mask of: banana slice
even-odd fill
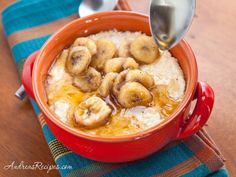
[[[126,77],[128,70],[123,70],[125,71],[120,72],[115,79],[113,85],[112,92],[114,96],[118,97],[121,86],[124,85],[126,78]]]
[[[151,94],[148,89],[147,89],[141,84],[137,82],[126,82],[120,89],[120,91],[117,98],[119,103],[124,107],[127,108],[129,108],[137,106],[147,106],[152,100],[153,99]]]
[[[108,40],[104,39],[99,39],[96,43],[97,47],[97,51],[96,55],[94,55],[92,59],[91,66],[92,66],[99,70],[102,70],[106,61],[114,56],[116,52],[116,47],[114,43]]]
[[[118,72],[118,73],[125,69],[137,69],[139,66],[137,62],[132,58],[128,57],[129,58],[118,57],[120,58],[114,58],[106,61],[104,68],[105,73],[114,72]]]
[[[96,43],[92,40],[88,38],[84,37],[80,37],[76,39],[72,45],[72,47],[79,46],[83,46],[87,47],[91,54],[92,55],[96,54],[97,50],[97,48]]]
[[[75,86],[79,88],[81,91],[86,92],[90,92],[96,90],[99,86],[101,82],[102,77],[101,76],[100,72],[99,72],[95,69],[93,67],[89,67],[87,71],[83,74],[82,75],[78,75],[75,77],[74,78],[74,82],[73,82]]]
[[[104,72],[106,73],[113,72],[117,72],[117,73],[121,71],[122,71],[123,68],[122,67],[124,60],[124,58],[115,58],[107,60],[104,66]]]
[[[140,83],[148,89],[150,89],[154,84],[154,80],[152,76],[147,73],[147,72],[136,69],[134,70],[129,70],[126,76],[126,82],[131,82],[133,81],[138,82]]]
[[[132,55],[137,61],[149,64],[150,63],[154,62],[155,59],[159,58],[160,55],[159,50],[153,39],[154,38],[152,38],[148,36],[141,36],[137,38],[130,44],[130,51]]]
[[[111,72],[107,74],[106,74],[98,90],[100,95],[103,97],[107,97],[109,94],[112,88],[114,81],[118,74],[118,73]]]
[[[130,57],[131,56],[130,49],[130,45],[131,41],[127,40],[123,40],[125,41],[122,41],[118,49],[118,56],[121,57]]]
[[[66,65],[68,72],[73,75],[77,75],[82,73],[87,70],[88,67],[91,61],[91,55],[87,47],[79,46],[78,46],[71,48],[71,49],[67,58]]]
[[[126,69],[136,69],[140,66],[139,65],[133,58],[129,57],[127,58],[125,58],[125,62],[123,64],[123,68]]]
[[[106,124],[108,121],[112,111],[110,107],[100,98],[95,96],[91,97],[79,104],[74,113],[75,122],[80,126],[82,126],[88,129],[90,129],[98,127]]]

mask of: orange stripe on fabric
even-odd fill
[[[41,112],[38,116],[39,121],[42,127],[44,124],[46,124],[46,122],[43,114]]]
[[[206,145],[203,149],[196,154],[196,155],[200,161],[201,160],[204,164],[206,164],[211,171],[214,171],[218,169],[222,166],[223,166],[223,163],[222,162],[215,152]]]
[[[212,148],[217,155],[219,155],[220,158],[224,161],[225,161],[225,159],[223,155],[220,151],[216,144],[209,134],[208,134],[204,128],[200,130],[197,134],[204,142],[210,146],[210,148]]]
[[[201,164],[199,160],[195,157],[192,157],[192,158],[177,165],[172,168],[171,168],[163,173],[156,175],[153,176],[155,177],[167,177],[180,176],[185,174],[193,170]]]
[[[39,121],[41,122],[43,119],[43,114],[41,112],[38,116]]]
[[[60,19],[56,21],[51,22],[46,24],[31,28],[25,30],[17,31],[13,33],[8,37],[8,41],[11,48],[18,43],[35,38],[43,36],[54,33],[56,31],[65,25],[69,22],[79,17],[77,16],[79,15],[75,14],[74,15]]]
[[[189,147],[192,152],[194,152],[195,156],[203,163],[212,171],[214,171],[218,169],[223,166],[223,162],[221,158],[217,154],[214,150],[199,137],[197,135],[193,135],[192,137],[184,141],[185,145]]]

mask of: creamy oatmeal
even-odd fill
[[[58,116],[62,121],[79,130],[92,134],[107,136],[113,135],[114,136],[130,134],[144,130],[158,124],[171,115],[182,100],[185,90],[185,82],[183,73],[176,58],[172,57],[169,51],[160,52],[152,38],[140,32],[122,32],[115,30],[101,32],[87,37],[81,37],[76,39],[69,49],[64,49],[58,57],[48,73],[47,79],[45,83],[49,106]]]

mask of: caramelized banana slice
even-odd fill
[[[91,56],[92,55],[96,54],[97,50],[97,47],[94,41],[88,38],[84,37],[80,37],[76,39],[72,45],[72,47],[79,46],[83,46],[87,47],[90,52]]]
[[[119,103],[124,107],[126,108],[130,108],[136,106],[147,106],[152,100],[152,96],[148,89],[147,89],[141,84],[137,82],[126,82],[120,89],[120,91],[117,98]]]
[[[87,47],[79,46],[77,46],[70,49],[69,54],[67,58],[66,65],[68,72],[73,75],[77,75],[82,73],[82,72],[86,71],[91,61],[91,55]]]
[[[133,81],[138,82],[140,83],[148,89],[150,88],[154,85],[154,81],[153,77],[146,72],[136,69],[134,70],[129,70],[126,76],[126,82],[131,82]]]
[[[133,58],[129,57],[127,58],[125,58],[125,62],[123,64],[123,68],[126,69],[136,69],[140,66],[139,65]]]
[[[104,66],[104,72],[106,73],[113,72],[117,72],[117,73],[121,71],[122,71],[123,68],[122,67],[124,61],[123,59],[125,58],[115,58],[107,60]]]
[[[114,72],[120,72],[125,69],[137,69],[139,65],[138,64],[134,59],[129,57],[128,58],[124,58],[120,57],[118,58],[114,58],[106,61],[104,68],[105,73]]]
[[[112,111],[110,107],[100,98],[95,96],[91,97],[79,104],[74,113],[75,121],[79,126],[82,126],[88,129],[90,129],[98,127],[106,124],[108,121]]]
[[[112,91],[113,95],[117,97],[119,94],[120,89],[122,85],[124,85],[126,79],[126,75],[128,71],[129,70],[125,70],[123,71],[117,75],[117,76],[114,81]]]
[[[91,66],[92,66],[99,70],[102,70],[106,61],[114,56],[116,52],[116,47],[114,43],[108,40],[104,39],[99,39],[96,43],[97,47],[97,51],[96,55],[94,55],[92,59]]]
[[[148,36],[140,36],[133,41],[130,46],[130,51],[132,55],[137,61],[149,64],[150,63],[154,62],[155,59],[159,58],[160,54],[157,46],[152,38]]]
[[[102,77],[101,76],[100,72],[99,72],[95,69],[93,67],[89,67],[87,71],[83,74],[82,75],[78,75],[75,77],[74,78],[74,82],[73,82],[75,86],[79,88],[81,91],[86,92],[90,92],[96,90],[99,86],[101,82]]]
[[[98,90],[100,95],[103,97],[107,97],[109,94],[112,88],[114,81],[118,74],[113,72],[109,72],[111,73],[106,74],[102,81],[102,82]]]

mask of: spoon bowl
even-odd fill
[[[118,2],[118,0],[86,0],[82,1],[78,9],[79,16],[82,17],[90,15],[95,13],[98,12],[108,11],[113,10]]]
[[[175,46],[183,37],[187,31],[193,19],[196,6],[196,0],[151,0],[150,8],[149,10],[150,16],[149,21],[150,19],[150,26],[152,34],[156,42],[160,49],[165,50],[167,50]]]

